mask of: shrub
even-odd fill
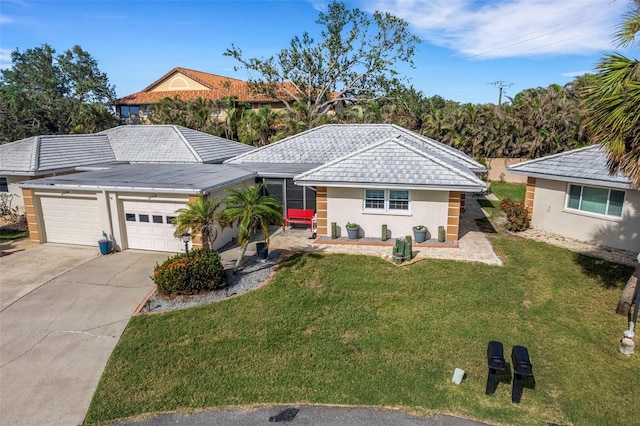
[[[526,230],[529,226],[529,212],[523,202],[516,202],[508,198],[504,198],[500,203],[500,206],[507,216],[506,228],[510,231],[518,232]]]
[[[155,266],[152,278],[157,287],[159,293],[165,295],[190,295],[205,291],[220,289],[226,287],[226,273],[222,264],[220,254],[216,251],[205,249],[193,249],[188,254],[180,253]]]

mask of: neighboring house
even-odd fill
[[[632,185],[629,179],[620,174],[610,175],[606,162],[606,154],[597,146],[590,146],[524,162],[507,168],[512,173],[528,176],[526,205],[531,212],[532,228],[541,230],[578,240],[634,252],[640,252],[640,191]]]
[[[277,110],[284,106],[281,102],[259,95],[253,94],[246,82],[238,79],[182,68],[177,66],[138,93],[131,94],[119,99],[116,103],[116,112],[122,124],[138,124],[141,118],[146,118],[148,113],[148,107],[165,98],[172,98],[176,97],[184,101],[199,98],[207,100],[219,100],[232,97],[234,104],[242,103],[252,108],[257,108],[268,105]]]
[[[380,238],[382,225],[386,225],[393,238],[411,235],[413,225],[426,225],[431,237],[436,238],[439,225],[446,227],[447,241],[457,241],[459,237],[459,218],[464,205],[464,192],[483,192],[486,184],[475,174],[487,171],[482,165],[458,150],[395,125],[385,124],[364,124],[360,125],[324,125],[228,160],[224,164],[239,165],[255,172],[265,183],[269,193],[281,199],[284,213],[289,208],[303,208],[316,210],[319,236],[331,236],[331,223],[335,222],[344,236],[346,222],[354,222],[360,225],[361,237]]]
[[[238,168],[219,164],[225,160],[253,149],[249,146],[178,126],[159,125],[155,126],[121,126],[97,134],[87,135],[38,136],[0,146],[0,175],[8,181],[7,189],[16,192],[21,189],[20,200],[26,213],[31,238],[35,243],[50,242],[93,245],[106,233],[111,237],[117,250],[132,248],[167,251],[181,251],[181,243],[173,237],[173,227],[170,222],[176,211],[201,194],[223,198],[225,188],[244,183],[253,184],[255,173]],[[220,247],[233,237],[232,231],[227,231],[215,242]]]

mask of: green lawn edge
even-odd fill
[[[374,257],[341,255],[297,254],[283,263],[274,280],[265,287],[227,301],[164,314],[134,317],[112,354],[90,406],[85,422],[99,424],[146,413],[279,403],[306,403],[400,407],[414,413],[444,412],[500,424],[631,424],[640,418],[640,409],[633,396],[640,385],[640,360],[619,354],[616,346],[627,321],[614,313],[620,290],[631,273],[631,268],[577,254],[541,243],[498,234],[490,240],[505,263],[503,267],[443,260],[427,260],[401,268]],[[525,389],[521,404],[510,403],[511,384],[502,382],[493,396],[485,396],[487,341],[498,340],[504,342],[507,361],[513,344],[529,347],[536,383],[535,389]],[[450,383],[454,368],[463,368],[468,376],[460,386]]]

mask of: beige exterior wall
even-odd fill
[[[177,73],[162,82],[158,85],[154,87],[151,91],[160,91],[183,90],[210,90],[209,88],[186,76],[181,73]]]
[[[96,196],[99,208],[101,225],[104,232],[108,234],[113,242],[114,249],[118,251],[127,249],[126,238],[126,227],[122,201],[161,201],[186,205],[191,200],[197,198],[196,196],[165,194],[152,194],[99,191],[85,191],[81,192],[71,191],[65,196],[73,197],[79,194]],[[21,199],[25,204],[25,209],[31,240],[37,244],[45,242],[44,236],[41,231],[45,228],[42,222],[42,215],[39,205],[39,196],[60,195],[60,190],[50,191],[23,189],[21,193]],[[223,230],[218,226],[218,235],[214,243],[214,249],[218,249],[238,236],[236,227]],[[209,198],[214,197],[219,201],[227,195],[225,187],[209,194]],[[239,188],[253,184],[253,179],[236,184],[233,188]],[[201,247],[201,239],[199,235],[193,239],[193,247]]]
[[[640,190],[626,190],[622,218],[618,219],[599,216],[583,212],[565,209],[568,183],[537,178],[535,182],[532,228],[562,235],[574,239],[634,252],[640,252]]]
[[[507,182],[516,183],[526,183],[528,177],[514,174],[507,170],[508,167],[529,160],[525,158],[486,158],[486,166],[488,170],[488,175],[487,179],[493,181],[499,181],[503,180]]]
[[[326,234],[320,234],[320,223],[318,231],[320,235],[330,236],[331,222],[336,222],[339,232],[338,236],[347,236],[345,227],[347,222],[354,222],[360,224],[360,237],[380,238],[382,225],[386,223],[390,238],[401,238],[407,235],[413,235],[412,227],[418,225],[425,225],[428,230],[427,238],[437,238],[438,226],[447,226],[449,191],[426,191],[410,190],[410,211],[406,213],[373,213],[364,211],[364,188],[336,188],[328,187],[327,192],[327,229]]]
[[[23,197],[22,189],[18,187],[17,182],[28,180],[31,179],[27,176],[1,176],[6,178],[7,180],[9,194],[13,194],[15,195],[12,200],[12,207],[18,207],[20,214],[24,213],[25,209],[25,203]]]

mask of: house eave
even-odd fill
[[[356,182],[333,182],[311,181],[298,181],[294,180],[294,183],[299,186],[312,186],[352,188],[394,188],[411,190],[432,191],[449,191],[472,192],[482,192],[487,188],[477,185],[415,185],[384,183],[375,183],[368,182],[364,183]]]
[[[578,177],[546,174],[518,170],[508,169],[510,173],[542,179],[552,180],[570,183],[577,183],[579,184],[596,186],[607,187],[619,189],[637,189],[629,181],[628,183],[605,180],[584,178]]]
[[[66,190],[89,191],[102,191],[123,192],[144,193],[155,192],[153,193],[176,194],[183,194],[196,195],[205,194],[209,191],[205,189],[187,188],[174,188],[152,187],[137,187],[133,186],[129,187],[125,186],[101,185],[64,184],[35,184],[28,182],[19,182],[18,185],[21,188],[25,188],[37,190]]]

